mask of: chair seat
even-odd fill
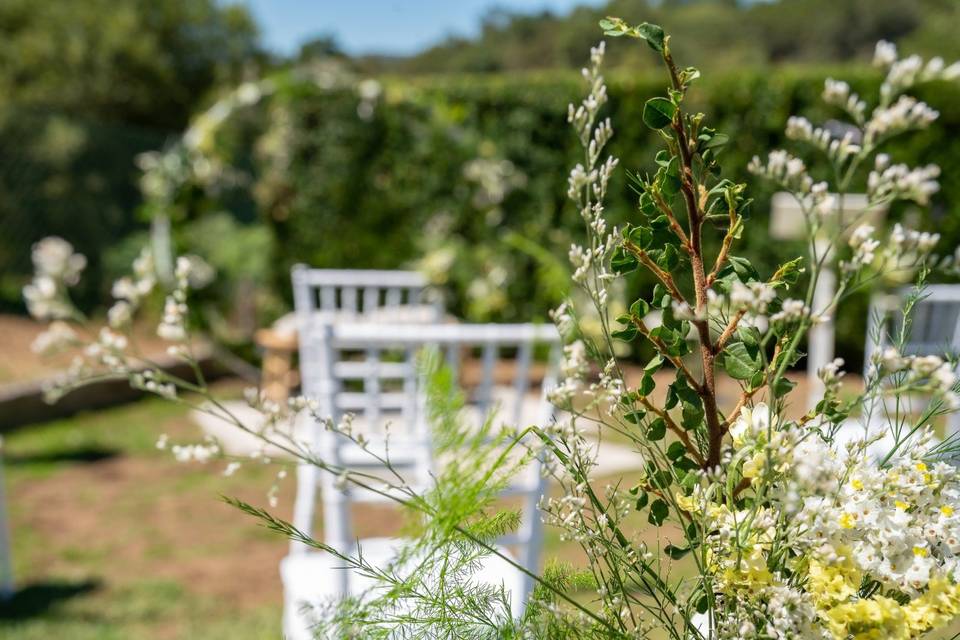
[[[359,572],[345,568],[342,560],[326,552],[291,553],[281,561],[280,570],[285,596],[284,631],[286,640],[314,640],[313,629],[328,609],[340,599],[341,572],[346,571],[349,595],[355,597],[370,596],[382,583]],[[519,617],[524,608],[523,574],[504,559],[490,554],[473,575],[471,580],[494,586],[502,585],[509,595],[512,616]],[[370,538],[359,541],[365,563],[383,569],[392,562],[404,543],[402,538]],[[512,554],[505,548],[499,546],[497,550],[512,558]]]

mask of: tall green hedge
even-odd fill
[[[567,173],[580,154],[566,119],[566,105],[581,98],[582,87],[577,76],[555,74],[384,79],[384,95],[368,121],[357,116],[358,97],[352,89],[339,92],[299,91],[285,97],[292,120],[290,169],[274,201],[284,205],[263,210],[277,237],[277,285],[285,287],[287,268],[297,262],[333,267],[399,267],[419,258],[425,228],[439,211],[448,212],[458,257],[452,267],[453,311],[471,316],[468,289],[489,254],[505,256],[512,270],[503,286],[508,303],[481,319],[520,320],[542,317],[558,296],[539,260],[516,246],[514,233],[537,242],[559,258],[580,232],[580,218],[565,198]],[[751,182],[755,217],[739,249],[764,269],[804,252],[798,243],[769,240],[768,209],[772,188],[745,173],[750,157],[784,144],[783,127],[789,114],[804,114],[816,122],[839,116],[819,104],[824,77],[844,77],[864,96],[875,95],[881,77],[870,69],[777,68],[707,78],[691,96],[717,129],[731,136],[722,161],[731,178]],[[907,135],[889,146],[894,160],[915,164],[933,162],[943,166],[942,189],[929,211],[892,211],[893,220],[908,215],[943,234],[943,250],[952,251],[960,238],[960,89],[939,83],[920,90],[920,97],[942,112],[939,122],[927,131]],[[625,171],[650,171],[658,142],[640,117],[647,98],[664,91],[657,80],[619,75],[609,79],[610,104],[606,110],[617,132],[610,149],[622,162],[608,207],[611,222],[626,221],[633,215],[634,198],[625,178]],[[503,216],[490,225],[471,203],[461,167],[471,159],[485,154],[508,159],[526,178],[526,185],[510,192],[501,206]],[[840,352],[855,360],[862,348],[866,297],[851,302],[838,316]],[[631,288],[650,287],[649,280],[630,281]],[[793,150],[809,156],[809,151],[792,145]]]
[[[566,248],[581,235],[580,217],[565,197],[567,173],[581,153],[566,122],[566,104],[580,100],[584,88],[577,74],[534,74],[380,78],[380,93],[349,83],[325,89],[291,72],[276,78],[278,89],[269,100],[245,113],[218,135],[220,150],[249,176],[211,202],[190,193],[187,222],[224,209],[232,212],[240,224],[262,225],[273,239],[269,282],[289,300],[289,267],[298,262],[327,267],[394,268],[412,265],[427,252],[442,254],[451,311],[474,320],[541,320],[563,293]],[[717,129],[731,136],[722,161],[731,178],[751,182],[755,216],[739,249],[764,271],[804,251],[797,243],[769,240],[768,206],[772,188],[746,174],[750,157],[784,144],[783,127],[789,114],[804,114],[817,123],[836,116],[818,101],[825,76],[846,78],[862,96],[874,96],[881,78],[877,72],[863,68],[777,67],[704,78],[689,97]],[[911,164],[937,163],[943,168],[942,189],[928,211],[894,210],[893,220],[906,216],[943,234],[942,251],[952,251],[960,239],[960,87],[936,83],[918,93],[942,115],[930,130],[906,135],[889,146],[894,160]],[[610,102],[606,110],[616,131],[610,151],[622,162],[609,198],[608,215],[613,224],[631,219],[635,199],[626,181],[625,171],[649,171],[659,144],[640,116],[646,99],[663,91],[660,80],[617,73],[608,79]],[[105,206],[100,213],[78,211],[74,229],[85,235],[81,247],[92,254],[116,244],[135,218],[130,175],[90,182]],[[465,167],[478,158],[507,164],[516,180],[500,202],[478,202],[478,183],[465,175]],[[851,302],[837,317],[841,353],[855,360],[862,347],[866,297]],[[35,202],[37,218],[59,221],[49,229],[71,237],[70,195],[46,191]],[[111,222],[104,228],[83,220],[109,212]],[[8,293],[27,275],[4,273]],[[638,290],[653,284],[636,275],[627,285]],[[478,291],[490,301],[479,305]],[[23,239],[15,250],[23,258]],[[809,157],[807,150],[785,145]]]

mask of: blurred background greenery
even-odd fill
[[[600,36],[596,20],[608,14],[662,23],[674,37],[675,58],[704,70],[695,105],[732,139],[723,162],[731,178],[752,181],[744,169],[750,157],[783,143],[782,126],[793,112],[821,121],[833,115],[818,104],[824,77],[843,76],[864,96],[875,92],[881,77],[866,65],[877,39],[894,39],[905,52],[960,58],[960,43],[949,30],[960,21],[960,4],[952,0],[785,0],[749,3],[732,0],[619,0],[561,15],[490,11],[477,38],[455,38],[410,57],[347,56],[332,36],[321,33],[290,57],[270,53],[261,46],[256,23],[246,9],[209,0],[4,0],[0,10],[0,310],[21,311],[20,290],[28,277],[30,244],[48,234],[62,235],[90,257],[91,266],[78,295],[88,305],[106,305],[111,284],[147,239],[152,218],[170,218],[176,249],[200,254],[218,271],[217,283],[204,293],[204,321],[225,341],[242,348],[255,329],[289,309],[288,268],[297,261],[325,267],[379,268],[421,267],[447,289],[452,313],[479,321],[542,319],[566,292],[566,249],[581,229],[579,216],[565,201],[567,170],[578,160],[575,142],[565,122],[566,106],[583,92],[577,71]],[[894,210],[892,219],[911,217],[943,234],[941,250],[950,251],[960,242],[960,180],[954,166],[960,151],[960,93],[955,86],[930,85],[919,95],[942,113],[935,127],[904,139],[891,151],[896,161],[943,165],[942,189],[928,211]],[[629,171],[650,169],[657,140],[639,118],[644,100],[664,89],[649,51],[633,42],[608,42],[609,114],[617,130],[612,151]],[[790,242],[770,243],[767,232],[768,185],[753,183],[756,219],[740,249],[765,270],[802,252]],[[855,363],[863,344],[864,297],[838,316],[838,351]],[[634,199],[621,172],[608,208],[614,222],[630,220]],[[641,279],[628,282],[631,296],[653,283]]]

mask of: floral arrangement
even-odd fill
[[[567,114],[585,153],[569,176],[569,194],[584,220],[586,242],[569,249],[574,281],[590,308],[565,303],[552,315],[566,342],[560,380],[550,397],[568,418],[501,436],[492,444],[479,437],[440,438],[467,447],[452,474],[438,477],[436,491],[421,495],[401,482],[379,489],[419,515],[425,532],[402,557],[421,560],[426,568],[411,577],[346,556],[343,561],[393,587],[371,601],[348,600],[330,614],[332,634],[385,637],[792,638],[915,638],[944,627],[960,613],[960,474],[952,462],[958,449],[955,437],[938,438],[932,424],[959,405],[955,362],[937,356],[905,354],[912,308],[923,297],[923,285],[931,269],[956,270],[956,257],[934,255],[939,237],[896,225],[885,241],[845,200],[865,167],[868,208],[906,199],[923,206],[937,189],[938,168],[897,165],[881,149],[892,136],[928,125],[938,114],[906,93],[919,82],[960,79],[960,65],[900,56],[892,44],[880,42],[874,61],[887,75],[872,108],[843,81],[827,80],[823,100],[850,120],[840,131],[792,117],[786,135],[824,158],[832,181],[815,181],[802,159],[781,150],[753,160],[749,170],[794,195],[804,215],[809,254],[762,275],[735,248],[751,213],[747,187],[724,178],[719,167],[726,136],[709,127],[705,115],[685,111],[685,100],[700,72],[676,65],[663,29],[610,18],[600,24],[608,36],[642,39],[661,59],[670,82],[665,94],[647,101],[642,120],[664,140],[653,175],[632,175],[639,213],[625,228],[611,228],[604,219],[604,201],[618,160],[603,155],[614,129],[601,115],[607,96],[601,69],[605,45],[596,46],[583,73],[590,94]],[[179,379],[136,358],[123,331],[142,299],[158,286],[148,251],[141,255],[132,278],[116,283],[109,325],[85,342],[64,320],[79,318],[65,294],[84,264],[62,240],[46,240],[35,247],[36,280],[24,291],[33,314],[55,320],[37,346],[45,350],[75,345],[84,348],[60,392],[101,375],[124,376],[139,388],[211,411],[347,483],[370,487],[370,480],[317,458],[284,428],[294,414],[317,411],[310,398],[295,398],[284,408],[251,393],[250,401],[269,417],[266,426],[253,431],[230,414],[201,381]],[[489,612],[506,610],[502,593],[455,579],[441,591],[426,587],[441,566],[462,578],[479,555],[497,553],[490,540],[518,523],[507,511],[491,514],[499,485],[488,480],[517,470],[489,452],[491,447],[530,447],[530,455],[544,455],[561,492],[542,498],[543,519],[585,550],[586,570],[548,563],[520,621]],[[809,329],[832,315],[844,299],[893,269],[915,275],[918,284],[896,329],[873,337],[884,344],[869,364],[862,394],[845,391],[840,359],[819,371],[825,393],[813,409],[795,418],[788,411],[793,383],[786,372],[801,359],[801,343]],[[158,330],[176,357],[191,363],[188,300],[193,261],[181,256]],[[636,450],[644,469],[640,480],[599,486],[590,430],[626,441]],[[636,269],[648,269],[659,281],[651,295],[633,300],[625,312],[611,311],[611,289],[622,275]],[[431,396],[440,429],[457,430],[449,380],[434,370],[438,391]],[[636,380],[630,379],[620,344],[647,343],[656,352]],[[325,549],[262,509],[235,503],[286,536]],[[836,265],[837,291],[825,306],[814,304],[817,278]],[[215,443],[176,446],[177,458],[205,460],[220,455]],[[739,383],[739,396],[731,406],[721,406],[716,379],[723,374]],[[921,392],[931,398],[919,415],[911,415],[897,399]],[[347,421],[327,427],[363,445]],[[572,597],[572,587],[591,591],[592,598]]]

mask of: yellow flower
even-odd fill
[[[927,557],[929,553],[925,547],[917,546],[913,546],[913,554],[918,557]]]
[[[900,605],[895,600],[881,596],[868,599],[859,599],[855,601],[843,603],[826,611],[825,615],[831,632],[836,640],[845,640],[849,638],[856,640],[909,640],[910,634],[905,614]]]
[[[755,478],[761,475],[765,466],[766,460],[766,454],[763,452],[758,452],[748,461],[744,462],[742,471],[744,478]]]
[[[861,490],[865,487],[864,486],[862,481],[858,479],[854,479],[851,483],[852,487],[857,491]]]
[[[895,503],[896,508],[903,511],[906,511],[910,506],[909,504],[900,500],[896,500]]]
[[[844,601],[853,596],[857,593],[861,580],[861,573],[850,560],[840,564],[825,565],[813,559],[809,564],[808,573],[809,579],[808,590],[818,605],[830,605]]]
[[[917,463],[915,467],[917,471],[922,472],[926,472],[928,468],[926,464],[925,464],[921,462]]]
[[[953,507],[952,507],[948,505],[945,505],[940,508],[940,512],[945,516],[949,517],[953,515],[954,511]]]
[[[903,607],[906,622],[913,635],[917,635],[948,625],[960,612],[960,585],[951,584],[948,580],[939,577],[930,580],[927,591]]]
[[[733,561],[733,565],[725,570],[721,576],[721,580],[727,587],[738,588],[745,588],[751,591],[770,584],[774,578],[767,567],[767,561],[761,546],[756,544],[737,561]]]
[[[679,508],[689,513],[694,513],[699,511],[698,504],[693,496],[686,496],[679,492],[674,495]]]
[[[840,526],[845,529],[850,529],[854,528],[855,523],[854,519],[851,514],[847,513],[843,513],[840,517],[839,522]]]

